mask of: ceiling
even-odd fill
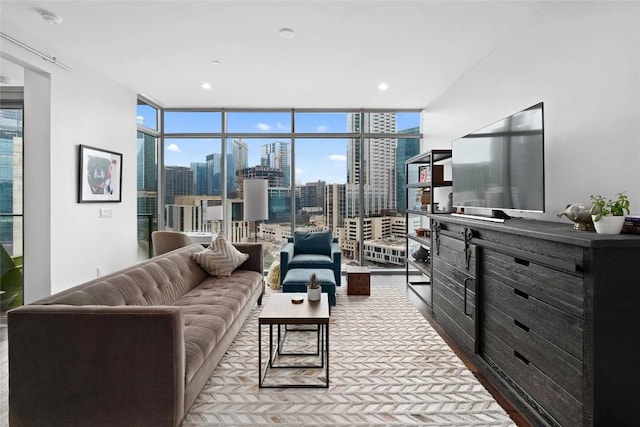
[[[292,108],[423,108],[482,60],[514,32],[526,25],[535,13],[552,2],[498,1],[441,1],[291,0],[279,1],[165,0],[113,1],[91,0],[55,1],[0,1],[0,29],[6,23],[23,28],[26,40],[7,34],[75,69],[90,67],[164,107]],[[19,81],[20,67],[12,67],[3,58],[0,74],[12,84]],[[61,24],[50,24],[41,18],[42,9],[62,17]],[[295,37],[283,39],[278,32],[283,28],[292,28]],[[386,82],[389,88],[384,92],[378,89],[380,82]],[[201,89],[202,82],[210,82],[211,90]]]

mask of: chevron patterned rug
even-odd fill
[[[258,316],[262,307],[256,306],[184,420],[182,427],[199,426],[249,426],[270,425],[293,426],[411,426],[515,426],[510,418],[398,288],[391,286],[371,285],[371,296],[348,296],[346,286],[338,287],[337,306],[332,308],[330,324],[330,387],[318,389],[300,388],[258,388]],[[280,369],[271,371],[277,380],[313,382],[318,380],[319,369]],[[315,334],[311,332],[296,332],[287,334],[287,345],[304,346],[304,342],[310,342],[315,349]],[[268,346],[268,327],[263,327],[263,348]],[[267,298],[274,291],[267,287]]]

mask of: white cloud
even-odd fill
[[[329,126],[323,125],[321,125],[317,127],[317,132],[327,132],[329,130]]]
[[[347,158],[345,155],[337,154],[333,154],[328,157],[331,159],[331,160],[341,162],[346,162]]]
[[[299,175],[305,174],[304,173],[304,169],[296,167],[295,170],[296,176]]]
[[[279,122],[277,122],[276,125],[277,129],[282,130],[290,130],[290,127],[284,125]]]
[[[170,144],[167,148],[168,151],[172,151],[178,153],[182,152],[181,151],[177,144]]]
[[[261,130],[266,131],[271,129],[271,126],[265,123],[257,123],[255,127]]]

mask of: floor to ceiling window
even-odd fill
[[[22,305],[23,301],[23,167],[23,113],[22,88],[3,88],[0,104],[0,276],[0,320],[4,321],[7,310]]]
[[[158,125],[159,109],[143,100],[138,100],[137,121],[138,126],[137,137],[137,224],[138,260],[144,260],[152,256],[151,247],[151,232],[158,229],[158,152],[159,134]]]
[[[161,205],[158,227],[186,232],[196,237],[223,231],[231,241],[261,241],[265,249],[265,269],[275,258],[294,230],[330,230],[339,238],[344,263],[367,265],[379,268],[404,266],[405,201],[404,196],[404,161],[419,152],[420,113],[416,111],[281,110],[161,109],[160,146],[159,152],[162,174],[160,181]],[[245,221],[243,181],[254,178],[267,179],[268,217],[258,221]],[[222,211],[220,217],[210,214]]]

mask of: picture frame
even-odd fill
[[[419,166],[419,183],[425,183],[430,182],[431,178],[431,172],[430,167],[429,165]]]
[[[115,152],[86,145],[79,145],[78,203],[94,203],[121,202],[122,176],[122,154]]]

